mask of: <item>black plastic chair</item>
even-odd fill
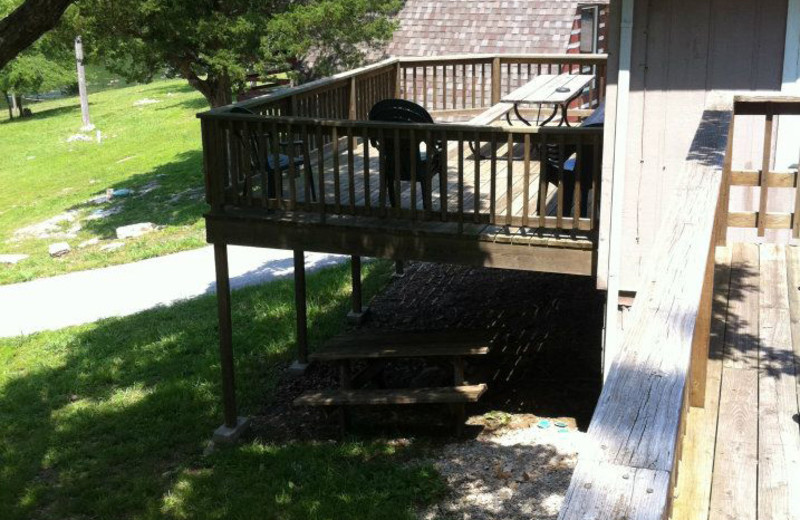
[[[416,180],[420,183],[424,209],[429,209],[429,203],[433,176],[441,173],[443,148],[440,140],[426,145],[426,151],[420,151],[420,145],[426,141],[422,138],[415,138],[413,143],[408,137],[401,137],[397,145],[393,136],[388,135],[380,139],[370,139],[372,146],[379,150],[389,196],[390,204],[394,207],[400,194],[396,193],[395,176],[399,174],[399,180],[404,181],[411,181],[411,151],[416,148]],[[435,123],[429,113],[420,105],[401,99],[386,99],[375,104],[369,112],[369,120],[374,121],[405,123]],[[400,172],[395,172],[398,163]],[[399,151],[399,157],[394,156]]]
[[[577,152],[577,145],[564,145],[563,150],[563,155],[559,153],[559,144],[548,144],[545,148],[545,173],[547,182],[557,186],[559,181],[559,173],[563,168],[563,185],[564,191],[563,198],[564,208],[572,208],[574,201],[574,193],[576,174],[574,170],[576,164],[569,158]],[[584,144],[581,148],[581,159],[578,173],[582,189],[582,194],[580,208],[580,217],[588,216],[588,208],[589,202],[588,189],[591,185],[595,165],[594,160],[595,155],[593,144]],[[592,114],[581,123],[580,128],[604,127],[604,101],[592,112]],[[598,185],[593,189],[599,189]]]
[[[267,183],[267,198],[275,198],[279,188],[282,192],[282,186],[275,187],[275,175],[276,170],[281,173],[289,170],[293,164],[297,176],[301,176],[304,159],[300,156],[291,157],[283,153],[279,153],[276,166],[275,156],[271,147],[268,134],[263,136],[267,154],[262,153],[259,135],[254,131],[250,131],[248,137],[251,151],[249,159],[253,176],[266,173]],[[256,115],[256,113],[244,107],[233,107],[229,113]],[[316,194],[313,179],[309,186],[312,200],[316,202]],[[290,145],[287,141],[280,141],[279,146],[284,150]],[[238,130],[236,134],[243,146],[245,137]],[[251,189],[250,179],[245,179],[244,190]],[[296,140],[291,144],[303,147],[304,141]],[[266,161],[262,160],[266,154]]]

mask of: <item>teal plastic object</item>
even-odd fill
[[[546,429],[550,427],[551,425],[550,421],[546,420],[542,420],[536,425],[541,429]]]

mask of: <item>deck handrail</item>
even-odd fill
[[[622,344],[609,372],[588,430],[586,445],[581,452],[558,520],[595,519],[664,519],[670,514],[673,487],[676,479],[686,414],[689,404],[703,406],[714,269],[714,251],[724,211],[722,191],[730,112],[728,107],[724,110],[707,110],[677,184],[672,211],[663,222],[650,257],[650,264],[626,323]]]
[[[440,99],[441,109],[446,109],[449,101],[451,109],[471,110],[484,109],[498,102],[502,94],[527,81],[535,74],[592,71],[598,75],[598,81],[588,89],[589,95],[588,103],[595,105],[603,98],[605,90],[605,65],[608,57],[603,54],[477,54],[428,57],[394,57],[297,86],[278,89],[272,92],[236,103],[212,109],[204,113],[227,113],[236,106],[260,112],[271,111],[272,115],[325,115],[348,119],[358,118],[365,119],[372,102],[385,97],[400,97],[421,103],[430,110],[438,110],[436,99]],[[440,68],[441,74],[437,81],[437,72]],[[433,102],[427,103],[429,95]]]

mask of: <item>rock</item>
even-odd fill
[[[133,103],[133,106],[138,107],[156,103],[159,103],[160,101],[155,99],[149,98],[145,98],[138,100]]]
[[[120,227],[116,228],[116,234],[118,239],[134,238],[148,233],[158,229],[156,225],[150,222],[143,222]]]
[[[66,141],[69,143],[77,141],[90,142],[93,140],[92,137],[85,134],[79,133],[80,134],[75,134],[68,137]]]
[[[86,220],[100,220],[112,215],[119,213],[122,209],[118,207],[112,207],[114,208],[100,209],[93,211],[90,215],[86,217]]]
[[[69,244],[65,242],[55,243],[50,245],[48,249],[49,253],[51,257],[60,257],[65,255],[71,251]]]
[[[0,264],[5,264],[14,265],[23,260],[27,259],[30,255],[22,254],[0,254]]]
[[[125,246],[126,245],[122,242],[114,242],[107,244],[100,247],[100,251],[113,251],[121,248]]]
[[[79,248],[83,248],[98,244],[99,242],[99,238],[94,238],[81,242],[78,246]]]
[[[81,224],[76,221],[78,217],[78,211],[72,210],[52,217],[42,222],[21,228],[14,232],[14,239],[18,240],[26,238],[51,239],[59,238],[64,239],[75,238],[77,234],[81,229]]]

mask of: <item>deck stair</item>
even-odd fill
[[[486,384],[468,384],[464,379],[464,357],[486,356],[490,350],[489,339],[484,331],[387,332],[355,332],[335,337],[317,352],[310,356],[310,360],[320,362],[333,362],[339,364],[340,388],[327,390],[306,392],[294,400],[295,406],[339,406],[343,429],[347,422],[347,407],[371,405],[446,404],[455,412],[458,432],[464,421],[464,408],[466,404],[477,402],[487,390]],[[440,386],[424,388],[376,388],[371,384],[391,359],[439,358],[450,361],[453,368],[453,386]],[[365,366],[356,374],[352,373],[353,361]]]

